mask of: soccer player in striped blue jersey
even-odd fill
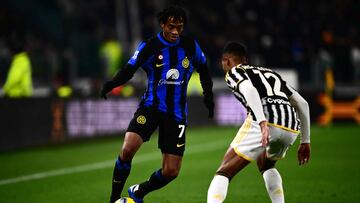
[[[140,67],[147,73],[148,81],[147,89],[143,96],[139,106],[132,119],[125,135],[125,139],[119,156],[114,168],[111,198],[110,203],[114,202],[119,198],[125,182],[130,172],[133,157],[142,144],[150,139],[153,132],[159,127],[159,135],[158,146],[161,150],[163,159],[162,167],[154,172],[147,181],[130,187],[128,191],[130,197],[138,203],[142,202],[145,195],[152,191],[163,187],[177,177],[181,166],[182,157],[185,149],[185,135],[187,123],[187,104],[186,100],[187,86],[192,73],[195,69],[199,74],[204,96],[204,102],[209,111],[209,117],[213,117],[213,112],[214,106],[212,88],[213,84],[209,73],[205,56],[198,43],[193,39],[182,35],[183,29],[187,19],[185,11],[181,8],[177,6],[171,6],[158,14],[158,20],[162,30],[154,37],[142,42],[126,65],[116,74],[112,80],[105,83],[101,92],[101,96],[106,98],[106,94],[114,88],[130,80],[136,70]]]
[[[298,160],[300,165],[307,163],[310,157],[310,129],[309,108],[307,103],[304,98],[286,83],[279,74],[268,68],[247,65],[246,49],[242,44],[235,42],[230,42],[224,48],[222,56],[222,67],[226,75],[225,79],[228,86],[232,91],[237,99],[248,109],[248,116],[232,142],[208,189],[207,203],[219,203],[223,202],[226,196],[229,182],[235,175],[252,161],[256,161],[260,172],[263,176],[266,188],[270,198],[273,203],[280,203],[284,202],[284,196],[281,177],[275,166],[276,161],[284,157],[288,148],[294,143],[299,133],[301,138],[301,143],[298,150]]]

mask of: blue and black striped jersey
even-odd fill
[[[152,107],[164,112],[174,115],[176,120],[181,121],[186,121],[187,115],[187,104],[186,95],[188,82],[193,71],[196,70],[201,74],[202,71],[207,73],[206,57],[196,41],[187,37],[181,36],[176,42],[172,43],[169,42],[164,39],[161,33],[159,33],[154,37],[140,43],[140,44],[135,52],[128,62],[128,66],[133,69],[133,73],[140,67],[146,72],[148,79],[147,89],[142,98],[140,106]],[[210,81],[212,86],[211,78]]]

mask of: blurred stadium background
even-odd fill
[[[128,84],[114,90],[107,102],[97,97],[102,84],[123,66],[140,41],[160,31],[155,15],[171,3],[180,1],[147,0],[1,0],[0,5],[0,202],[106,202],[110,186],[111,167],[120,145],[123,133],[137,106],[140,96],[145,91],[144,73],[140,70]],[[301,170],[295,165],[296,146],[290,152],[289,157],[278,166],[284,171],[285,189],[289,188],[289,202],[359,202],[360,198],[358,193],[360,172],[356,170],[360,165],[358,144],[360,132],[360,2],[356,0],[305,1],[295,0],[264,0],[192,1],[184,0],[179,3],[186,8],[189,18],[185,33],[194,37],[204,49],[213,76],[216,104],[215,119],[207,120],[198,79],[195,74],[189,87],[189,137],[187,153],[189,157],[184,160],[183,176],[165,191],[170,197],[158,193],[151,196],[150,202],[204,202],[207,187],[228,143],[246,116],[245,110],[235,99],[225,85],[219,65],[219,58],[223,45],[230,40],[242,41],[248,46],[251,64],[271,67],[279,71],[309,102],[311,113],[314,157],[309,166]],[[232,190],[228,202],[237,202],[238,197],[247,202],[261,202],[268,201],[260,179],[256,174],[255,167],[247,170],[234,181],[240,191]],[[13,96],[6,87],[11,82],[10,69],[21,66],[13,60],[22,51],[27,54],[31,67],[30,94]],[[146,178],[159,163],[154,139],[140,153],[139,164],[143,168],[149,167],[149,172],[145,174],[135,167],[133,174],[139,174],[128,181],[138,181]],[[182,191],[190,196],[177,195],[175,191]],[[205,164],[200,166],[195,163],[200,160]],[[192,185],[191,193],[187,190]]]

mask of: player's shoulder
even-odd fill
[[[229,72],[232,73],[246,73],[246,70],[250,68],[250,67],[249,65],[239,64],[231,68],[228,72],[229,74]]]
[[[262,72],[270,72],[276,74],[277,74],[273,69],[266,67],[262,66],[246,65],[240,65],[239,68],[240,68],[247,72],[256,70]]]
[[[187,44],[195,44],[196,41],[195,40],[193,37],[186,35],[181,35],[180,39],[182,43]]]
[[[190,53],[190,55],[194,55],[195,53],[196,47],[196,43],[197,43],[195,39],[193,37],[185,35],[181,35],[180,40],[179,46],[180,46],[186,50],[186,52]]]
[[[160,49],[164,46],[162,44],[156,36],[152,36],[154,37],[151,37],[142,41],[141,43],[143,46],[142,51],[145,52],[151,52],[158,49]]]

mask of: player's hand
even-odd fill
[[[308,162],[310,158],[311,150],[310,143],[303,143],[299,145],[298,152],[298,157],[299,165],[303,165],[307,163],[308,163]]]
[[[259,123],[261,130],[262,135],[261,142],[263,147],[266,147],[268,145],[269,141],[269,129],[267,123],[267,121],[262,121]]]
[[[207,108],[209,113],[208,114],[208,118],[213,118],[214,114],[214,107],[215,105],[213,99],[213,93],[211,92],[212,93],[208,93],[204,94],[204,100],[203,100],[205,104],[206,108]]]
[[[115,86],[113,82],[114,81],[109,81],[105,82],[101,90],[100,95],[101,98],[107,99],[107,98],[106,94],[112,90]]]

